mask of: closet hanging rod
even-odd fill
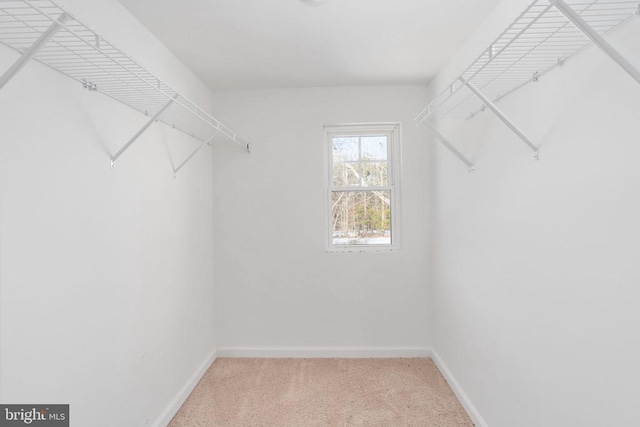
[[[536,0],[460,75],[477,86],[482,90],[489,89],[496,95],[489,94],[494,101],[503,98],[516,87],[531,80],[533,81],[547,70],[563,64],[569,57],[591,44],[591,40],[558,10],[561,2],[544,0]],[[596,0],[585,2],[570,1],[561,3],[569,10],[576,8],[575,14],[580,18],[598,35],[606,34],[617,28],[639,14],[640,2],[636,0],[622,0],[616,1]],[[459,106],[448,99],[454,98],[461,104],[473,96],[466,91],[464,96],[452,97],[464,86],[456,79],[416,116],[417,123],[433,114],[444,106],[450,108],[443,115],[448,115]],[[534,45],[523,44],[523,40],[527,40]]]
[[[503,119],[496,111],[495,103],[531,82],[536,82],[544,75],[556,67],[560,66],[587,46],[595,45],[614,61],[635,80],[640,83],[640,72],[637,66],[625,57],[603,37],[640,14],[640,2],[636,0],[535,0],[460,75],[431,101],[415,118],[416,126],[428,120],[428,127],[436,128],[431,119],[468,119],[482,111],[489,109]],[[503,120],[531,149],[537,152],[536,146],[517,128],[512,127],[507,121]],[[441,142],[443,136],[440,132],[436,136]]]
[[[126,54],[79,21],[51,0],[0,0],[0,42],[21,54],[17,61],[0,77],[0,89],[29,61],[33,59],[77,81],[90,91],[102,93],[144,114],[185,133],[202,142],[208,141],[215,135],[220,134],[233,143],[239,145],[249,151],[250,145],[228,127],[171,87]],[[131,140],[112,158],[112,163],[132,144]]]

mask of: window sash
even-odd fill
[[[327,141],[329,153],[329,170],[327,171],[329,175],[329,187],[333,189],[352,188],[371,188],[367,185],[355,186],[335,186],[333,172],[335,163],[333,153],[333,139],[342,137],[346,138],[351,137],[367,137],[384,136],[387,140],[386,160],[364,160],[360,159],[362,152],[361,141],[359,141],[359,160],[346,160],[337,163],[353,164],[352,165],[362,164],[387,163],[387,186],[376,186],[376,188],[383,188],[392,189],[394,180],[394,130],[378,131],[380,130],[369,130],[346,132],[327,132]],[[362,177],[360,179],[362,183]]]
[[[325,141],[328,157],[325,165],[329,167],[326,172],[327,180],[326,190],[327,200],[327,244],[329,250],[348,250],[352,248],[360,250],[396,250],[398,238],[398,205],[395,184],[399,152],[399,129],[398,124],[390,124],[386,125],[374,125],[370,126],[364,125],[360,128],[347,131],[329,127],[325,132]],[[375,192],[382,191],[389,192],[390,198],[389,208],[391,220],[389,225],[390,243],[378,244],[334,244],[334,237],[332,199],[335,192]],[[360,176],[360,185],[334,185],[334,167],[335,163],[353,164],[351,165],[378,163],[386,163],[386,185],[368,186]],[[334,139],[342,137],[346,138],[358,136],[358,160],[348,160],[335,162],[333,150],[334,144]],[[386,136],[386,160],[361,159],[362,155],[362,137]]]
[[[393,208],[395,196],[391,190],[385,190],[388,194],[390,204],[389,205],[389,225],[389,243],[335,243],[334,240],[335,239],[333,225],[329,227],[329,244],[331,248],[342,250],[347,250],[350,248],[356,248],[359,250],[378,250],[382,249],[387,250],[394,248],[396,243],[395,222],[395,216],[396,214]],[[353,240],[380,239],[380,235],[374,237],[370,236],[354,236]],[[345,191],[338,190],[330,193],[330,205],[333,200],[333,193],[345,193]],[[370,191],[357,191],[360,193],[376,193],[375,189]],[[331,209],[331,213],[330,218],[332,224],[333,222],[333,210]],[[343,236],[338,236],[337,238],[345,237]]]
[[[361,186],[363,187],[355,186],[350,186],[348,187],[331,187],[329,192],[358,192],[381,191],[388,191],[393,190],[393,186]]]

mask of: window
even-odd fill
[[[369,125],[346,125],[325,127],[327,150],[327,162],[328,250],[392,250],[397,248],[397,184],[398,170],[397,163],[399,147],[399,124],[373,124]]]

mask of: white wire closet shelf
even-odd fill
[[[205,144],[219,134],[248,150],[250,146],[229,128],[172,88],[120,50],[111,44],[50,0],[0,0],[0,42],[22,54],[15,64],[0,77],[0,89],[15,75],[28,60],[34,59],[76,80],[89,90],[102,93],[150,117],[150,121],[117,153],[112,158],[112,163],[156,120],[164,123],[189,135]]]
[[[433,131],[438,139],[472,171],[474,164],[455,148],[434,126],[432,119],[468,119],[487,109],[492,111],[523,140],[535,154],[537,160],[538,149],[506,116],[497,106],[496,102],[539,78],[564,62],[592,43],[598,46],[640,84],[640,71],[605,40],[607,34],[640,14],[640,2],[635,0],[536,0],[528,6],[516,20],[454,81],[424,108],[415,119],[417,126],[421,124]]]

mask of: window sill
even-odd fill
[[[399,252],[398,246],[375,246],[360,246],[330,247],[326,249],[326,252],[333,253],[378,253]]]

